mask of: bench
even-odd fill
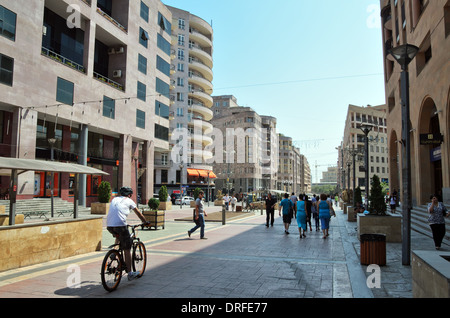
[[[33,216],[36,215],[40,217],[38,218],[45,217],[47,216],[45,214],[49,212],[50,211],[29,211],[27,212],[23,212],[24,216],[24,219],[28,218],[27,217],[31,218],[32,214]]]
[[[66,210],[62,210],[54,211],[58,213],[57,217],[58,215],[58,217],[61,216],[65,216],[66,213],[69,213],[69,216],[73,215],[73,211],[72,209],[68,209]]]

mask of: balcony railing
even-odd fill
[[[94,78],[112,87],[122,91],[125,91],[124,86],[98,73],[94,72]]]
[[[85,67],[63,56],[44,47],[42,47],[41,52],[41,54],[47,57],[64,65],[72,68],[80,72],[85,73]]]
[[[127,29],[116,20],[110,16],[102,10],[99,8],[97,8],[97,12],[108,20],[113,24],[124,32],[127,33]]]

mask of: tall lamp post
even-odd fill
[[[368,139],[368,135],[372,129],[373,127],[372,125],[368,124],[361,124],[360,128],[363,132],[365,136],[365,210],[368,210],[368,204],[369,184],[369,152]]]
[[[411,231],[411,216],[412,200],[411,195],[412,191],[411,182],[411,161],[410,128],[410,116],[409,93],[409,81],[408,64],[414,59],[420,49],[413,45],[405,44],[396,47],[389,50],[389,52],[400,65],[402,70],[401,75],[401,94],[402,116],[402,210],[403,220],[402,257],[402,265],[410,265]]]

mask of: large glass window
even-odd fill
[[[115,100],[110,98],[106,96],[104,96],[103,101],[103,116],[114,119],[115,117]]]
[[[157,38],[157,44],[158,48],[159,48],[168,55],[170,55],[171,47],[171,43],[166,40],[158,33]]]
[[[56,100],[62,103],[73,106],[74,85],[73,83],[58,77],[57,81],[57,85]]]
[[[140,128],[145,129],[145,112],[138,109],[136,111],[136,127]]]
[[[12,86],[13,82],[13,77],[14,59],[2,54],[0,54],[0,83],[7,85]]]
[[[16,25],[16,14],[2,6],[0,6],[0,34],[10,40],[15,41]]]
[[[157,66],[156,64],[157,69],[161,71],[163,73],[168,76],[170,76],[170,64],[163,59],[159,56],[157,56]]]
[[[140,15],[147,23],[149,20],[149,8],[145,3],[141,1]]]
[[[146,85],[138,81],[137,86],[137,98],[143,101],[146,101]]]
[[[155,104],[155,114],[159,116],[164,118],[169,119],[170,110],[168,106],[158,101],[156,101]]]
[[[166,127],[162,126],[158,124],[155,124],[155,138],[162,139],[160,140],[168,141],[169,139],[169,129]]]
[[[148,47],[148,43],[149,37],[148,32],[143,29],[140,26],[139,37],[139,43],[145,47],[146,48]]]
[[[170,98],[170,88],[169,84],[165,83],[165,82],[158,78],[156,78],[156,92],[161,94],[162,95],[168,97],[166,98]]]
[[[144,74],[147,74],[147,58],[146,58],[140,54],[138,56],[138,70]]]
[[[168,34],[171,35],[171,24],[168,19],[166,19],[159,11],[158,14],[158,23],[161,28]]]

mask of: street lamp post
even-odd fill
[[[373,127],[372,125],[368,124],[361,124],[360,128],[363,132],[365,136],[365,210],[368,210],[368,204],[369,184],[369,154],[368,135]]]
[[[413,45],[405,44],[391,49],[389,52],[400,65],[402,70],[401,75],[401,94],[402,116],[402,200],[403,229],[402,248],[402,265],[410,265],[411,241],[411,213],[412,203],[411,194],[412,190],[411,183],[411,155],[410,134],[409,83],[408,64],[414,59],[420,49]]]

